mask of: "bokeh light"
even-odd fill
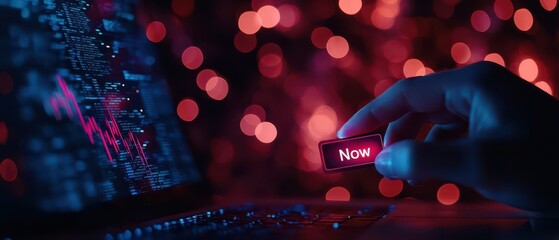
[[[267,43],[263,45],[262,45],[259,50],[258,53],[258,58],[262,58],[267,55],[270,54],[274,54],[280,56],[278,57],[283,57],[283,52],[281,48],[278,44],[274,43]]]
[[[245,109],[244,114],[253,114],[257,116],[260,120],[264,121],[266,118],[266,113],[265,109],[261,106],[256,104],[252,104]]]
[[[260,119],[257,115],[250,113],[245,115],[244,115],[240,122],[240,128],[243,133],[248,136],[254,136],[255,134],[256,127],[260,124],[262,119]]]
[[[344,71],[346,74],[351,75],[355,72],[359,71],[360,62],[359,61],[358,57],[353,52],[349,51],[344,57],[335,62],[335,65]]]
[[[280,14],[279,10],[275,7],[270,5],[266,5],[262,7],[257,11],[257,12],[260,17],[261,22],[261,26],[264,28],[272,28],[276,26],[280,21]]]
[[[183,65],[187,68],[192,70],[196,69],[201,66],[202,63],[204,59],[204,57],[202,52],[198,47],[194,46],[190,46],[183,51],[181,58]]]
[[[406,78],[421,76],[425,75],[425,69],[424,65],[420,60],[412,58],[413,59],[408,59],[404,64],[403,69],[403,73]]]
[[[495,0],[494,5],[494,10],[495,14],[498,18],[502,20],[506,20],[510,19],[513,15],[514,11],[514,6],[511,0]]]
[[[526,80],[530,82],[532,82],[537,78],[539,71],[537,63],[532,59],[528,58],[521,61],[518,68],[518,72],[519,76]]]
[[[198,115],[199,111],[199,109],[198,105],[194,100],[190,99],[184,99],[179,102],[179,103],[177,107],[177,113],[179,117],[180,118],[184,121],[189,122],[193,121]]]
[[[249,35],[254,34],[259,31],[262,26],[262,24],[260,16],[257,12],[253,11],[247,11],[243,13],[239,16],[238,22],[238,26],[240,30],[244,33]]]
[[[540,0],[540,3],[545,10],[549,11],[553,11],[557,5],[557,0]]]
[[[209,80],[214,77],[217,77],[217,73],[213,70],[209,69],[206,69],[202,70],[197,74],[196,81],[197,86],[202,90],[206,91],[206,86]]]
[[[405,43],[400,40],[392,39],[388,41],[382,46],[383,53],[387,60],[391,61],[389,62],[397,63],[401,62],[407,58],[409,54],[409,50]]]
[[[459,200],[460,194],[459,188],[454,184],[450,183],[448,183],[443,185],[438,189],[437,194],[437,199],[441,204],[446,205],[451,205],[455,203]]]
[[[331,107],[323,105],[318,107],[311,116],[307,124],[309,132],[315,139],[320,140],[324,140],[329,137],[333,137],[334,134],[338,127],[337,119],[337,115],[335,111]]]
[[[245,34],[242,32],[238,32],[235,36],[234,40],[234,44],[237,50],[243,53],[246,53],[250,52],[255,49],[255,48],[257,44],[257,39],[255,35],[249,35]]]
[[[354,15],[358,13],[361,10],[362,6],[362,0],[339,0],[338,3],[338,5],[342,12],[343,12],[349,15]]]
[[[8,128],[5,122],[1,121],[0,122],[0,144],[5,144],[7,140],[8,136]]]
[[[403,189],[403,182],[400,180],[390,180],[386,178],[383,177],[380,181],[378,185],[379,192],[384,196],[390,198],[394,197],[401,193]]]
[[[384,16],[382,12],[382,8],[375,8],[372,12],[370,18],[372,25],[377,28],[381,30],[387,30],[393,27],[395,22],[395,18]]]
[[[383,0],[381,1],[377,1],[377,8],[381,10],[380,11],[383,16],[395,18],[400,12],[400,0]],[[455,1],[453,0],[447,0],[450,1]]]
[[[227,82],[224,78],[217,76],[218,77],[214,77],[210,78],[206,85],[205,89],[207,93],[212,99],[217,100],[222,100],[227,96],[229,89],[228,83]]]
[[[425,72],[425,76],[426,75],[434,73],[434,70],[428,67],[425,67],[424,72]]]
[[[3,180],[7,182],[11,182],[15,180],[17,177],[18,173],[18,169],[16,165],[13,160],[9,159],[4,159],[0,164],[0,175]]]
[[[284,65],[282,56],[274,53],[270,53],[263,56],[259,59],[258,66],[260,73],[264,76],[270,78],[275,78],[279,77],[282,73],[283,69],[283,65]]]
[[[487,54],[484,59],[486,61],[490,61],[498,64],[504,67],[505,67],[505,62],[503,58],[500,54],[496,53],[489,53],[491,54]]]
[[[149,41],[156,43],[160,42],[165,38],[166,34],[166,28],[164,24],[162,22],[158,21],[154,21],[150,23],[149,23],[146,28],[146,37],[147,37]]]
[[[550,85],[547,82],[543,81],[538,81],[540,82],[536,82],[535,85],[536,86],[550,95],[553,95],[553,92]]]
[[[316,47],[320,49],[325,49],[328,41],[333,35],[332,31],[329,29],[325,27],[317,27],[312,31],[311,36],[311,41],[315,47]]]
[[[325,195],[325,200],[328,201],[350,201],[350,193],[346,188],[338,186],[337,186],[328,190],[326,194]]]
[[[454,44],[453,43],[451,50],[451,55],[454,61],[459,64],[464,64],[468,62],[470,60],[471,56],[471,51],[468,45],[462,42],[458,42]]]
[[[491,25],[491,21],[489,16],[485,11],[481,10],[477,10],[472,13],[471,18],[471,22],[472,26],[476,31],[481,32],[485,32],[489,29]]]
[[[11,77],[8,73],[4,72],[0,72],[0,93],[3,94],[8,94],[12,91],[13,87],[13,81]]]
[[[514,22],[517,28],[522,31],[529,31],[533,24],[533,17],[531,13],[528,9],[524,8],[520,9],[518,9],[514,14]]]
[[[298,7],[294,5],[290,4],[285,4],[281,6],[278,9],[280,13],[280,17],[279,26],[285,28],[290,28],[294,26],[300,21],[301,17],[301,13]]]
[[[280,46],[274,43],[266,43],[259,49],[258,54],[258,69],[262,75],[268,78],[276,78],[282,75],[284,71],[284,67],[283,52]]]
[[[190,15],[193,11],[194,10],[195,2],[194,0],[172,0],[172,11],[177,15],[182,17],[186,17]]]
[[[328,54],[334,58],[342,58],[346,56],[348,54],[349,50],[349,45],[346,39],[340,36],[333,36],[328,39],[328,40],[326,44],[326,47]]]
[[[316,172],[321,171],[322,167],[322,163],[320,160],[320,156],[318,152],[318,149],[308,148],[309,147],[302,149],[301,154],[297,167],[301,170],[307,172]]]
[[[255,130],[255,135],[257,139],[263,143],[270,143],[274,141],[276,139],[277,135],[277,130],[275,126],[275,125],[270,122],[262,122],[257,125],[257,126]]]

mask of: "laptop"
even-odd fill
[[[339,239],[381,237],[386,238],[413,238],[511,236],[528,224],[528,213],[492,202],[477,203],[448,206],[409,199],[395,201],[379,200],[354,200],[347,202],[328,202],[321,199],[301,199],[222,201],[212,198],[212,187],[206,175],[205,164],[201,163],[189,146],[192,142],[184,137],[165,79],[157,69],[157,55],[137,21],[135,0],[98,1],[24,1],[0,0],[1,21],[0,100],[0,238],[176,239]]]

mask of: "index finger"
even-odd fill
[[[463,84],[466,80],[479,76],[479,66],[484,65],[488,65],[488,63],[479,63],[458,69],[432,74],[426,76],[410,78],[401,80],[391,87],[378,97],[367,104],[351,117],[341,128],[338,132],[338,137],[343,138],[366,133],[374,130],[388,123],[396,120],[409,112],[434,112],[443,110],[448,111],[461,116],[469,116],[469,104],[463,103],[471,103],[472,94],[468,94],[469,90],[471,86]]]

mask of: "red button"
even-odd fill
[[[335,171],[352,168],[370,165],[374,164],[374,161],[379,152],[383,149],[382,138],[380,134],[375,134],[371,135],[349,138],[324,141],[319,143],[319,146],[323,163],[324,169],[327,172]]]

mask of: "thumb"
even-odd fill
[[[376,157],[375,164],[377,171],[388,178],[403,179],[407,180],[420,181],[428,179],[438,179],[455,182],[463,184],[471,184],[471,179],[475,179],[473,175],[477,173],[476,170],[477,163],[472,157],[472,153],[470,145],[467,140],[463,140],[446,142],[421,142],[410,140],[405,140],[391,145],[385,149]]]

